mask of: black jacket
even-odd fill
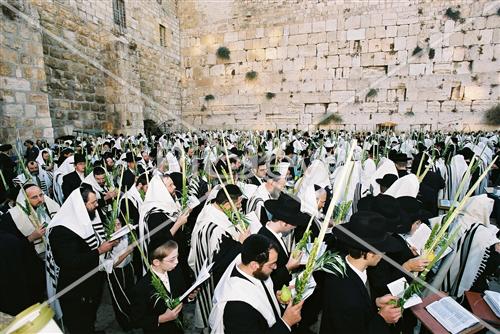
[[[257,234],[264,235],[273,241],[277,245],[278,251],[277,268],[272,272],[271,277],[274,287],[276,291],[281,289],[283,285],[288,286],[290,281],[292,277],[287,268],[286,269],[286,265],[289,259],[289,255],[287,254],[274,234],[265,227],[262,227]]]
[[[156,302],[155,291],[151,283],[151,274],[149,271],[145,276],[141,278],[135,286],[130,290],[131,312],[131,320],[133,327],[142,328],[145,334],[150,333],[159,333],[172,334],[183,333],[183,330],[179,328],[175,321],[168,322],[158,325],[158,319],[159,315],[163,314],[167,309],[164,302],[161,299]],[[181,270],[177,266],[174,270],[168,273],[171,294],[174,298],[179,297],[184,293],[187,287],[184,283]]]
[[[248,184],[252,184],[258,186],[259,186],[264,182],[260,182],[255,175],[251,177],[248,180]]]
[[[258,311],[249,304],[242,301],[228,301],[224,308],[223,320],[224,326],[224,334],[280,334],[291,333],[285,324],[282,319],[276,319],[276,322],[270,329],[266,320],[259,311]],[[235,269],[234,269],[231,276],[237,276],[244,279],[247,279]]]
[[[62,189],[64,197],[66,200],[70,195],[71,193],[81,185],[82,181],[76,171],[74,171],[64,176],[63,179]]]
[[[128,168],[123,172],[123,176],[121,190],[124,192],[131,188],[135,183],[136,177],[136,175]]]
[[[57,289],[58,292],[98,267],[99,263],[99,253],[97,249],[91,250],[85,240],[69,229],[63,226],[54,226],[49,233],[49,239],[52,252],[56,263],[60,267]],[[99,300],[104,281],[104,273],[97,270],[94,274],[70,290],[65,294],[65,298],[89,298],[95,300]]]
[[[320,330],[320,334],[382,334],[389,333],[389,327],[378,313],[375,303],[371,299],[365,286],[357,274],[346,263],[346,275],[343,277],[327,274],[325,280],[323,307],[323,313]]]

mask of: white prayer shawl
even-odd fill
[[[49,156],[52,157],[52,153],[50,149],[46,148],[44,149],[39,151],[39,153],[36,159],[36,161],[40,167],[45,166],[47,165],[44,159],[42,154],[45,152],[49,153]]]
[[[147,253],[147,246],[150,237],[148,228],[146,222],[147,215],[153,211],[161,211],[171,218],[176,219],[179,214],[181,209],[180,205],[176,202],[168,191],[160,175],[155,175],[150,181],[145,197],[144,201],[140,209],[139,226],[139,241],[144,252]]]
[[[101,221],[97,213],[93,221],[89,216],[79,189],[77,188],[69,196],[49,224],[47,228],[46,241],[47,239],[46,256],[47,292],[50,300],[56,293],[57,284],[59,272],[59,267],[55,261],[50,246],[49,237],[52,229],[57,226],[63,226],[69,229],[83,239],[92,250],[97,249],[104,240],[105,232]],[[113,259],[106,259],[104,253],[99,256],[100,264],[99,271],[111,272],[113,265]],[[62,312],[56,299],[51,305],[55,311],[58,318],[62,317]]]
[[[397,198],[405,196],[416,198],[419,190],[420,184],[416,175],[412,174],[408,174],[400,178],[394,182],[391,186],[384,194]]]
[[[64,197],[62,189],[63,177],[68,174],[74,171],[74,156],[68,156],[63,162],[54,172],[53,183],[53,187],[54,199],[60,204],[62,204],[64,200]]]
[[[24,211],[19,205],[26,206],[26,198],[23,191],[19,191],[16,201],[18,204],[10,209],[9,208],[9,212],[11,216],[13,221],[18,229],[23,235],[27,237],[35,231],[35,226],[30,220],[28,216]],[[44,197],[44,198],[48,216],[38,216],[39,220],[41,224],[48,224],[52,218],[60,208],[58,204],[47,196]],[[38,254],[45,252],[45,245],[42,239],[35,243],[35,249]]]
[[[14,183],[20,186],[24,185],[26,182],[30,182],[40,187],[44,193],[45,195],[49,195],[49,190],[52,186],[52,179],[50,175],[43,168],[39,167],[39,174],[37,175],[40,182],[41,183],[38,183],[35,175],[31,175],[31,177],[28,181],[24,173],[19,175],[13,179]]]
[[[318,206],[315,189],[313,184],[309,184],[300,194],[298,197],[300,199],[301,207],[301,211],[309,214],[313,216],[317,216],[319,212],[318,210]]]
[[[223,212],[214,206],[217,204],[208,204],[202,210],[193,229],[191,237],[191,246],[188,258],[188,264],[197,276],[206,259],[209,263],[213,262],[213,255],[218,252],[223,235],[229,236],[235,240],[238,240],[239,233]],[[196,300],[195,317],[195,327],[200,328],[206,328],[208,325],[208,319],[212,306],[212,295],[215,287],[212,276],[206,285],[202,286],[201,290]]]
[[[304,174],[304,176],[301,181],[297,182],[298,188],[297,194],[299,197],[301,192],[305,191],[309,185],[314,185],[315,184],[323,188],[331,187],[330,177],[329,174],[329,170],[325,163],[319,160],[314,160],[307,169]]]
[[[438,158],[435,163],[434,170],[436,172],[438,172],[445,182],[445,184],[447,184],[448,176],[446,165],[443,158]],[[444,189],[440,189],[438,195],[438,199],[444,199],[446,190],[444,187]]]
[[[85,183],[91,186],[95,192],[96,194],[97,199],[101,199],[101,193],[102,195],[105,191],[102,186],[99,185],[95,179],[94,174],[92,171],[91,173],[84,178],[82,182],[83,183]]]
[[[172,152],[167,152],[165,159],[167,160],[168,166],[168,171],[169,173],[176,172],[181,172],[180,166],[178,161]]]
[[[361,197],[365,196],[369,192],[370,188],[370,184],[372,177],[375,173],[377,169],[374,160],[370,158],[369,158],[364,161],[363,166],[361,173]]]
[[[266,183],[263,183],[258,187],[253,195],[249,200],[247,204],[247,208],[246,213],[254,212],[259,219],[260,221],[261,217],[261,214],[262,210],[261,209],[264,204],[265,201],[271,199],[269,191],[266,188]]]
[[[144,202],[136,186],[131,186],[128,190],[123,196],[120,202],[126,199],[130,200],[139,211],[140,213],[140,210]]]
[[[345,163],[343,166],[337,167],[332,175],[333,181],[333,188],[341,187],[342,191],[342,195],[337,201],[336,206],[341,202],[353,201],[351,203],[351,208],[348,213],[346,219],[348,220],[353,212],[352,209],[353,207],[357,207],[357,202],[360,198],[361,172],[361,165],[360,161],[350,161],[349,163]],[[344,181],[341,184],[339,178],[342,174],[342,170],[345,168],[351,168],[352,165],[352,169],[350,175],[349,174]]]
[[[468,167],[463,156],[459,154],[453,156],[448,167],[448,179],[446,185],[446,198],[450,200],[454,199],[457,192],[460,184],[466,172]],[[468,190],[471,177],[470,174],[465,182],[461,193],[458,198],[458,202],[463,198]]]
[[[223,320],[224,310],[227,302],[234,301],[241,301],[250,305],[260,313],[266,320],[268,327],[272,327],[278,319],[275,318],[273,308],[279,311],[279,306],[276,297],[271,293],[274,306],[270,304],[263,286],[257,278],[251,281],[237,277],[231,277],[231,274],[236,266],[241,265],[241,255],[238,255],[231,265],[227,268],[214,292],[213,303],[213,308],[209,320],[212,334],[220,334],[224,333],[224,327]],[[263,281],[269,291],[274,291],[272,280],[269,278]]]
[[[462,297],[463,293],[471,288],[475,281],[481,274],[484,271],[486,262],[490,254],[489,248],[500,241],[496,236],[498,229],[496,226],[490,224],[489,217],[493,208],[494,201],[485,195],[472,196],[464,207],[461,213],[450,227],[450,232],[458,227],[460,228],[457,238],[452,247],[453,251],[445,259],[439,268],[432,285],[456,297]],[[433,226],[436,222],[440,222],[443,216],[432,219],[431,223]]]
[[[373,196],[377,196],[380,192],[380,185],[375,181],[381,177],[382,179],[384,175],[388,174],[392,174],[398,176],[397,170],[393,161],[384,157],[385,158],[382,158],[377,169],[374,174],[372,174],[370,182],[371,187]],[[368,195],[363,193],[362,195],[364,196]]]

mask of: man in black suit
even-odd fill
[[[122,191],[126,191],[132,187],[135,183],[136,179],[136,176],[138,172],[138,167],[137,162],[143,159],[142,158],[142,157],[137,156],[136,158],[133,153],[134,152],[128,152],[127,151],[126,156],[123,160],[123,161],[127,162],[127,168],[124,172],[123,174],[123,178],[121,188]]]
[[[84,174],[85,170],[86,162],[85,157],[81,154],[78,153],[74,155],[74,166],[75,170],[73,172],[69,173],[63,177],[62,187],[64,198],[67,199],[73,191],[79,187],[83,180],[85,176]]]
[[[253,176],[249,178],[248,183],[254,185],[259,186],[265,182],[263,179],[267,174],[268,169],[267,166],[267,162],[265,156],[261,156],[263,157],[258,157],[257,164],[257,165],[254,171],[254,175]]]
[[[388,324],[395,324],[401,318],[401,309],[397,306],[388,303],[396,298],[390,295],[386,295],[375,299],[371,297],[366,271],[368,267],[376,266],[382,257],[381,254],[373,252],[372,247],[381,252],[395,252],[399,250],[400,244],[386,232],[385,221],[384,217],[376,213],[365,211],[359,211],[353,215],[348,223],[340,225],[334,228],[333,233],[342,244],[346,247],[348,254],[345,259],[346,263],[346,272],[344,276],[326,275],[324,290],[323,315],[320,329],[320,333],[329,334],[382,334],[391,332]],[[353,234],[364,241],[362,243],[352,238],[349,234]]]
[[[300,314],[303,302],[293,305],[289,303],[282,316],[277,297],[274,293],[273,285],[270,276],[275,268],[278,256],[277,247],[269,238],[259,234],[249,236],[242,245],[241,260],[236,260],[235,264],[230,267],[217,287],[214,297],[215,303],[214,308],[210,316],[210,325],[214,333],[237,334],[241,333],[262,334],[268,333],[279,334],[291,333],[291,327],[301,320]]]
[[[59,293],[69,286],[97,268],[107,252],[111,250],[119,241],[104,241],[104,230],[96,212],[98,205],[95,193],[91,187],[83,187],[71,194],[48,226],[48,234],[49,246],[47,246],[47,261],[52,268],[52,264],[59,266],[57,284],[57,292]],[[66,291],[58,297],[62,308],[64,325],[70,333],[94,333],[94,324],[104,282],[104,275],[103,271],[97,271],[77,285]]]
[[[26,146],[25,160],[28,161],[35,161],[38,156],[39,152],[40,149],[36,146],[35,146],[33,141],[31,140],[26,140],[24,143],[25,148]]]
[[[300,201],[291,197],[285,193],[281,193],[280,197],[275,200],[268,200],[264,203],[265,207],[272,215],[272,219],[265,226],[260,229],[258,233],[267,237],[277,245],[278,254],[277,267],[270,276],[277,291],[284,285],[288,286],[291,279],[291,272],[300,266],[300,255],[297,259],[292,256],[283,239],[283,234],[289,233],[298,226],[304,226],[308,223],[310,216],[300,211]]]

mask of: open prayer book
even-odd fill
[[[124,226],[117,231],[114,232],[110,237],[109,241],[112,241],[117,240],[121,238],[129,233],[134,229],[137,228],[133,225],[128,225],[128,224]]]
[[[416,249],[419,255],[421,254],[426,242],[431,234],[431,230],[428,226],[424,224],[420,224],[420,225],[416,231],[410,236],[405,239],[408,244]]]
[[[428,305],[426,308],[429,313],[448,331],[453,334],[459,333],[468,328],[473,326],[479,322],[473,315],[459,304],[451,297],[445,297]]]
[[[406,278],[402,277],[401,278],[388,284],[387,285],[388,288],[391,294],[392,295],[401,298],[403,295],[407,287],[409,286],[406,280]],[[418,304],[422,303],[422,300],[418,295],[414,294],[407,300],[403,306],[404,310]]]
[[[484,299],[487,304],[493,312],[499,319],[500,317],[500,292],[491,291],[487,289],[484,293]]]
[[[207,280],[210,276],[210,271],[215,263],[211,263],[210,265],[207,265],[207,261],[206,259],[195,281],[189,289],[180,297],[179,298],[180,302],[187,298],[190,293]]]

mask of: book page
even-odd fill
[[[447,330],[453,334],[459,333],[465,329],[470,327],[479,322],[473,315],[459,304],[451,297],[446,297],[430,304],[426,307],[427,311]]]
[[[207,260],[205,260],[204,264],[199,273],[195,281],[192,285],[178,300],[182,301],[189,296],[188,295],[204,282],[210,277],[210,271],[214,264],[214,263],[209,264],[211,265],[207,265]]]
[[[406,237],[406,241],[409,245],[414,246],[420,256],[424,247],[431,233],[431,229],[426,225],[424,224],[420,224],[420,225],[416,231],[412,235],[407,238]]]

